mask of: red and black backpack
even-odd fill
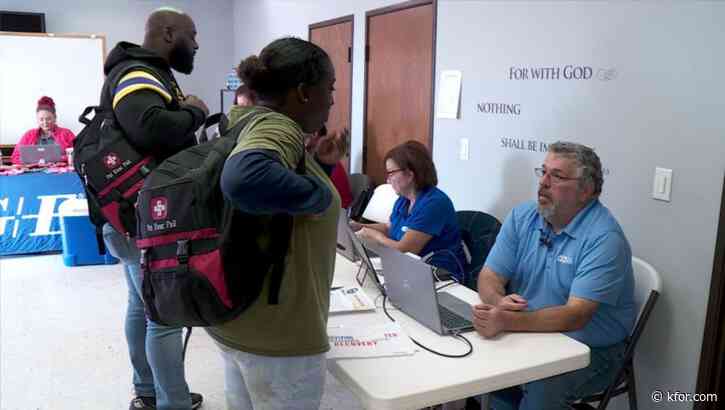
[[[136,69],[157,73],[152,66],[136,60],[130,60],[115,67],[108,75],[101,93],[100,105],[86,107],[78,120],[85,125],[74,141],[73,165],[83,182],[89,207],[89,214],[91,221],[96,227],[99,247],[103,246],[100,229],[105,222],[109,223],[120,233],[134,238],[136,233],[135,208],[136,196],[142,185],[144,179],[156,165],[154,158],[140,153],[127,139],[125,133],[117,122],[112,106],[113,94],[112,88],[129,70]],[[166,86],[172,89],[162,75],[154,74]],[[87,118],[91,111],[95,113],[92,119]]]
[[[277,305],[293,224],[292,216],[287,214],[265,215],[251,215],[240,211],[222,194],[220,180],[225,161],[237,143],[248,131],[244,128],[257,114],[251,111],[229,130],[220,129],[220,138],[186,149],[167,159],[150,173],[138,195],[136,220],[138,224],[136,243],[141,252],[142,277],[142,295],[149,318],[156,322],[172,326],[209,326],[223,323],[236,317],[254,302],[260,295],[266,278],[270,280],[268,303]],[[305,172],[304,154],[295,171],[301,174]]]

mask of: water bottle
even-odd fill
[[[73,166],[73,147],[70,147],[65,149],[67,161],[68,166],[71,167]]]
[[[229,90],[236,90],[240,85],[240,81],[234,69],[232,69],[232,71],[227,74],[226,79],[226,88]]]

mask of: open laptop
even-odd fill
[[[345,224],[344,228],[347,232],[353,246],[354,251],[360,260],[360,268],[356,276],[356,280],[360,286],[363,286],[366,278],[370,277],[381,291],[384,292],[383,284],[384,280],[382,277],[382,270],[380,267],[376,267],[372,259],[378,257],[378,255],[366,247],[353,231],[349,224]]]
[[[385,287],[389,298],[395,306],[425,326],[439,334],[444,335],[473,330],[473,317],[471,305],[456,297],[446,292],[437,292],[433,272],[434,267],[420,260],[392,249],[381,250],[382,261],[385,272]]]
[[[37,164],[42,161],[47,164],[61,161],[62,155],[60,146],[56,144],[50,144],[46,145],[23,145],[19,146],[20,160],[22,164]]]

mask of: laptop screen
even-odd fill
[[[393,304],[420,323],[438,333],[443,334],[434,279],[430,265],[394,250],[385,250],[381,255],[386,276],[386,286],[387,294]]]
[[[60,146],[56,144],[49,144],[45,145],[23,145],[19,146],[20,160],[23,164],[36,164],[40,162],[50,163],[59,162],[62,158]]]
[[[359,285],[362,287],[366,276],[370,276],[379,289],[384,292],[382,284],[383,280],[378,276],[378,272],[375,267],[371,259],[370,251],[364,246],[362,242],[351,229],[348,224],[346,227],[356,253],[361,258],[361,269],[365,269],[357,279]]]
[[[354,248],[349,230],[349,221],[345,211],[340,213],[337,230],[337,249],[340,254],[349,260],[355,262],[358,258]]]

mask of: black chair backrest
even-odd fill
[[[357,199],[363,191],[370,188],[370,180],[368,176],[364,174],[358,173],[351,173],[349,179],[350,185],[353,202]]]
[[[489,253],[495,242],[498,233],[501,227],[500,221],[492,215],[479,211],[464,210],[456,212],[457,221],[461,232],[462,238],[466,245],[471,255],[471,261],[466,267],[466,281],[465,285],[473,290],[477,290],[477,285],[478,273],[482,268]]]
[[[358,173],[353,173],[349,178],[352,196],[352,201],[349,208],[349,217],[356,220],[361,217],[374,191],[374,187],[372,186],[370,178],[367,175]]]

